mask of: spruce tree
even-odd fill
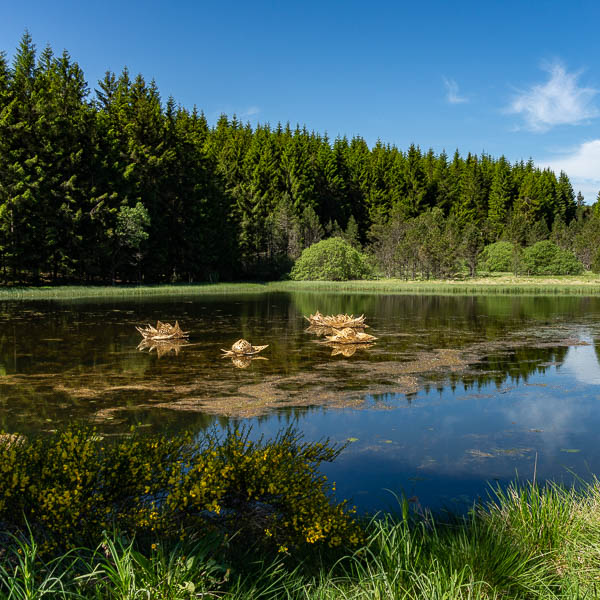
[[[494,240],[498,239],[506,221],[507,215],[512,205],[513,199],[513,187],[510,169],[510,165],[503,155],[495,165],[494,174],[492,180],[489,198],[488,219],[493,234]]]

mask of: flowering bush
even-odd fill
[[[43,539],[47,548],[68,547],[100,538],[102,531],[116,529],[128,535],[170,538],[216,529],[224,533],[239,532],[248,544],[259,542],[283,551],[308,544],[355,545],[360,541],[360,531],[345,502],[338,503],[333,500],[331,487],[317,469],[322,462],[334,460],[342,450],[327,443],[305,443],[293,430],[287,430],[271,441],[249,439],[248,432],[230,431],[221,439],[213,434],[196,441],[189,435],[147,437],[135,432],[109,444],[92,429],[70,428],[48,436],[31,438],[0,437],[0,522],[5,528],[24,529],[27,525]]]

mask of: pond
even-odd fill
[[[126,300],[10,302],[0,303],[0,429],[12,432],[50,431],[72,421],[92,421],[106,434],[119,434],[135,424],[154,430],[223,428],[229,423],[251,424],[253,435],[271,435],[291,424],[309,440],[326,438],[349,445],[336,462],[324,468],[328,477],[336,481],[339,497],[350,497],[362,511],[396,507],[395,494],[404,493],[421,506],[460,508],[489,493],[490,482],[503,484],[516,478],[570,482],[600,472],[600,301],[599,297],[457,296],[427,296],[307,293],[303,292]],[[372,346],[341,352],[307,330],[305,315],[316,312],[365,314],[376,341]],[[141,338],[135,327],[158,321],[178,322],[191,333],[188,344],[164,348],[137,348]],[[221,357],[221,351],[243,336],[255,345],[269,344],[254,360],[242,362]]]

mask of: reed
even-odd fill
[[[416,514],[405,500],[400,500],[398,514],[378,514],[363,523],[366,542],[353,552],[342,556],[325,554],[302,557],[257,555],[250,545],[235,539],[224,543],[215,538],[163,547],[159,540],[143,553],[133,541],[124,541],[118,534],[106,535],[97,549],[79,549],[77,562],[71,553],[47,562],[36,561],[34,540],[12,541],[0,559],[0,598],[34,598],[46,596],[61,598],[146,598],[172,600],[198,598],[332,600],[344,599],[461,600],[521,599],[525,600],[592,599],[600,597],[600,483],[596,480],[568,490],[555,485],[515,484],[504,490],[496,488],[487,503],[476,505],[467,516]],[[238,549],[234,557],[227,548]]]
[[[331,281],[287,281],[262,283],[242,282],[237,283],[116,286],[0,287],[0,300],[39,300],[123,298],[139,299],[151,297],[159,297],[246,294],[257,294],[273,292],[298,292],[302,291],[360,293],[460,295],[600,295],[600,276],[590,273],[580,276],[542,277],[515,277],[510,275],[492,276],[472,279],[408,281],[395,279],[363,280],[337,282]]]
[[[156,296],[184,296],[229,294],[233,293],[248,294],[261,293],[265,291],[265,285],[258,283],[225,283],[221,284],[150,285],[130,286],[54,286],[32,287],[0,287],[0,300],[42,300],[99,298],[97,299],[128,298],[137,299]]]

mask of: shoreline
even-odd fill
[[[510,275],[489,276],[470,279],[436,280],[408,280],[392,279],[337,281],[287,281],[140,285],[94,286],[87,285],[0,287],[0,300],[51,300],[89,298],[134,298],[142,296],[197,296],[227,294],[257,294],[281,292],[324,292],[405,294],[460,295],[600,295],[600,275],[588,273],[582,276],[558,276],[554,277],[532,276],[517,277]]]

